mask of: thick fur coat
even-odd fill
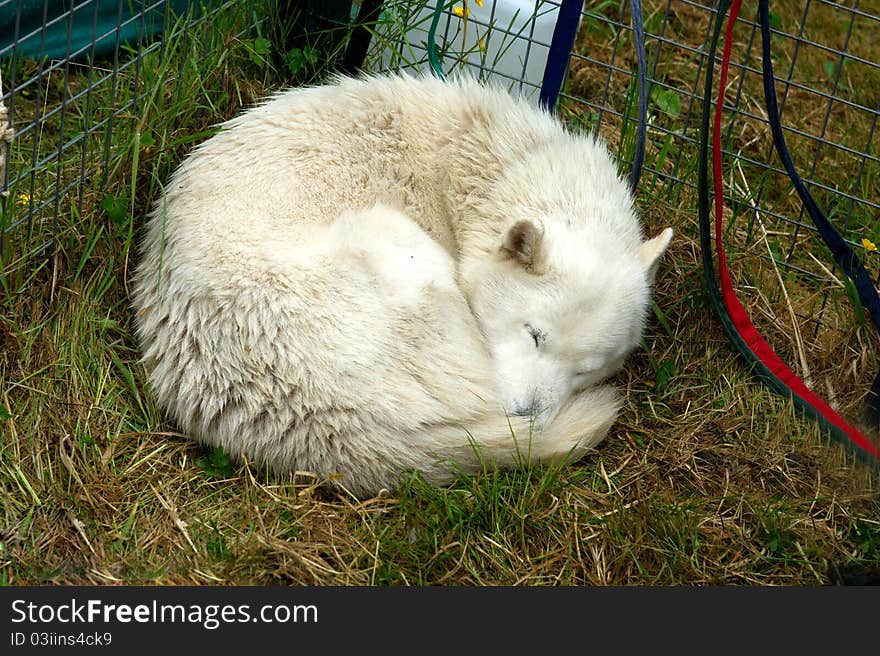
[[[309,471],[362,497],[396,485],[414,468],[438,484],[461,472],[580,457],[603,438],[614,421],[618,403],[613,388],[596,386],[639,343],[656,263],[669,241],[669,232],[645,243],[627,191],[605,149],[592,138],[571,135],[550,115],[476,82],[396,76],[339,80],[331,85],[286,91],[226,124],[182,162],[149,220],[133,287],[137,330],[153,392],[163,408],[192,437],[281,472]]]

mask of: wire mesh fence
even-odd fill
[[[15,131],[12,143],[4,146],[7,163],[4,179],[0,180],[0,273],[7,274],[37,260],[51,250],[61,216],[82,215],[84,199],[90,192],[101,188],[113,169],[132,165],[120,160],[121,142],[118,125],[138,120],[144,101],[157,93],[176,93],[174,74],[167,75],[158,83],[143,76],[143,63],[150,59],[154,69],[162,66],[170,36],[176,34],[175,48],[185,48],[195,34],[208,35],[214,23],[245,3],[235,2],[196,3],[191,0],[50,1],[4,0],[0,3],[0,71],[2,75],[2,98]],[[259,19],[254,16],[242,29],[248,32]],[[201,38],[199,44],[211,43],[211,39]]]
[[[124,112],[136,112],[139,99],[150,91],[139,86],[139,62],[154,51],[162,53],[165,29],[208,29],[212,18],[238,2],[223,2],[199,12],[190,0],[142,0],[136,3],[89,0],[61,3],[63,9],[51,14],[49,1],[6,0],[0,3],[0,18],[7,23],[0,46],[4,77],[3,98],[15,120],[16,144],[2,189],[15,189],[19,197],[11,216],[5,212],[1,235],[57,212],[61,199],[97,171],[106,170],[113,147],[113,120]],[[832,218],[859,248],[880,207],[880,158],[874,146],[879,109],[880,64],[872,59],[873,35],[880,33],[880,10],[858,1],[803,0],[784,3],[787,11],[774,14],[778,84],[785,128],[799,167],[809,185],[822,197]],[[692,187],[697,111],[703,101],[700,85],[713,5],[689,0],[646,0],[645,6],[651,109],[647,171],[655,176],[644,182],[649,189]],[[539,89],[559,6],[559,1],[450,2],[439,26],[437,39],[444,64],[451,69],[464,68],[506,83],[512,89],[534,99]],[[625,163],[632,145],[635,59],[627,0],[586,1],[559,110],[572,124],[607,135]],[[791,226],[792,238],[779,246],[780,262],[803,270],[796,257],[798,236],[808,225],[799,206],[766,202],[770,188],[785,187],[784,172],[772,155],[761,105],[757,25],[745,9],[735,46],[724,150],[744,172],[761,179],[758,188],[734,192],[731,199],[737,212],[761,212],[774,222]],[[427,67],[426,37],[435,2],[391,0],[384,3],[369,69]],[[71,179],[52,163],[73,147],[82,153],[80,171]],[[91,104],[99,86],[113,88],[111,105],[98,108]],[[84,72],[86,81],[71,86],[71,71]],[[797,97],[797,107],[786,112],[789,96]],[[86,117],[84,125],[69,123],[72,116]],[[51,135],[45,130],[54,116]]]

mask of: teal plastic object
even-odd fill
[[[182,15],[192,5],[195,10],[213,3],[188,0],[93,0],[18,0],[0,4],[0,59],[18,58],[47,59],[99,59],[112,57],[118,43],[135,45],[149,40],[164,30],[166,18]]]

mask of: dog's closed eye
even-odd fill
[[[535,327],[530,324],[526,323],[524,325],[535,344],[535,347],[538,348],[545,342],[547,338],[547,333]]]

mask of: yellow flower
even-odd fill
[[[17,195],[17,199],[21,204],[25,204],[29,203],[31,199],[31,195],[26,192],[19,192]]]
[[[483,7],[483,0],[475,0],[476,4],[481,8]]]
[[[466,10],[463,6],[459,5],[453,8],[453,13],[460,18],[465,17],[466,14],[469,15],[471,10]]]
[[[866,251],[870,252],[874,252],[878,251],[878,246],[867,238],[863,238],[861,242]]]

